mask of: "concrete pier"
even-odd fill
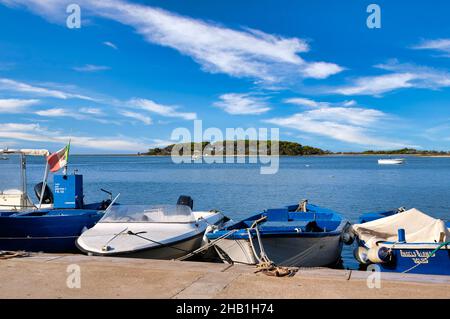
[[[381,273],[380,288],[368,288],[367,280],[369,272],[330,269],[324,268],[300,269],[294,277],[271,277],[260,273],[254,274],[255,267],[249,266],[202,262],[149,260],[124,258],[98,257],[75,255],[35,254],[29,257],[0,260],[0,298],[284,298],[450,298],[450,277],[407,274]],[[374,280],[370,280],[372,287],[376,284]]]

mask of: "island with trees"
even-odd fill
[[[234,141],[224,141],[212,143],[208,142],[196,143],[172,144],[165,147],[157,147],[149,149],[146,153],[138,153],[138,155],[159,156],[170,156],[175,146],[179,150],[178,154],[182,156],[195,154],[197,151],[203,154],[216,155],[258,155],[257,150],[262,146],[259,141],[245,140],[236,140]],[[411,148],[405,148],[393,150],[370,150],[359,152],[333,152],[295,142],[285,141],[279,141],[279,156],[300,156],[345,155],[402,155],[425,156],[450,156],[450,151],[419,150]],[[267,152],[262,152],[271,156],[271,141],[267,141],[266,145]]]

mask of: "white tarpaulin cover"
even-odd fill
[[[450,233],[443,220],[433,218],[412,207],[410,210],[387,217],[361,224],[354,224],[352,228],[359,238],[365,242],[367,247],[374,247],[378,241],[385,241],[396,242],[398,239],[398,229],[401,228],[405,229],[406,238],[406,242],[411,243],[437,243],[440,239],[446,241],[450,241]],[[444,238],[441,238],[441,233],[444,233]]]

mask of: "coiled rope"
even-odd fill
[[[252,249],[254,255],[258,262],[256,265],[257,270],[253,273],[263,272],[262,273],[268,276],[282,277],[286,276],[290,277],[295,275],[299,268],[293,267],[287,267],[277,266],[274,262],[270,260],[265,251],[263,245],[258,227],[258,223],[266,220],[268,216],[264,216],[253,223],[251,227],[247,229],[250,245]],[[257,237],[258,243],[260,250],[260,257],[256,252],[255,245],[254,247],[251,230],[254,229]]]
[[[11,258],[22,257],[26,257],[30,256],[30,254],[29,252],[19,251],[0,251],[0,260],[11,259]]]

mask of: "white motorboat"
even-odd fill
[[[18,156],[19,159],[18,164],[20,171],[20,184],[18,188],[12,188],[0,190],[0,211],[19,211],[32,209],[36,209],[37,207],[31,199],[27,191],[27,185],[26,162],[27,156],[39,156],[44,157],[49,155],[49,151],[42,149],[4,149],[0,150],[0,154],[11,156]],[[52,204],[47,196],[42,202],[40,206],[42,208],[51,208]],[[35,187],[36,196],[40,199],[42,184]],[[45,195],[49,193],[50,189],[46,185]],[[10,158],[5,156],[6,160]]]
[[[395,159],[378,159],[378,164],[383,165],[399,165],[404,163],[405,161],[405,159],[399,158]]]
[[[84,232],[77,240],[77,247],[82,251],[89,254],[107,256],[116,256],[159,259],[174,259],[185,256],[208,242],[204,233],[220,225],[228,219],[222,213],[215,211],[193,211],[189,205],[171,205],[146,206],[136,205],[123,205],[111,206],[109,211],[105,215],[94,227]]]

